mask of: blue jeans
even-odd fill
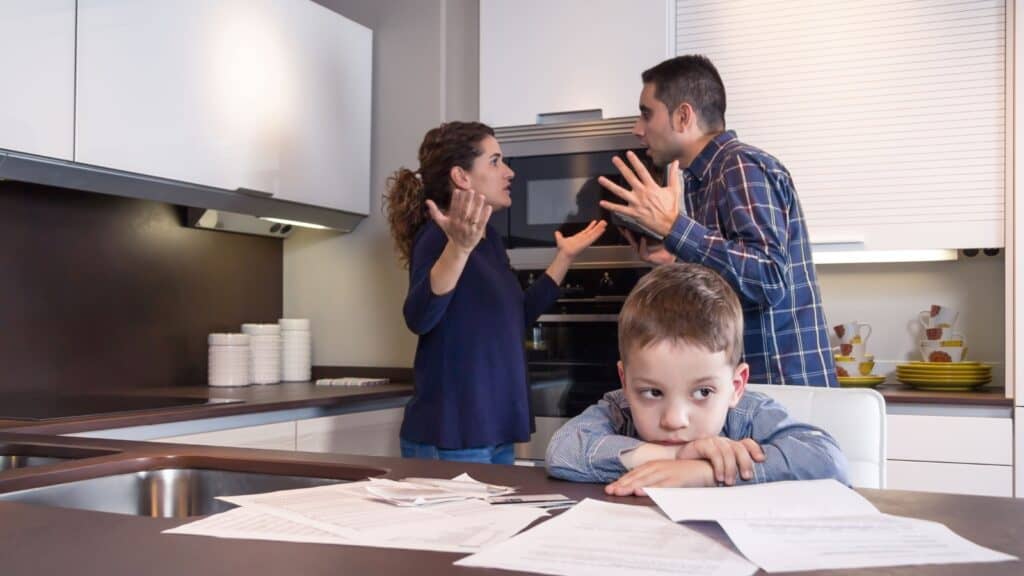
[[[400,444],[402,457],[407,458],[432,459],[449,461],[500,464],[514,464],[514,447],[512,443],[507,443],[476,448],[462,449],[441,449],[433,445],[415,443],[400,437]]]

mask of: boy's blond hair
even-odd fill
[[[657,342],[668,340],[699,346],[713,353],[724,350],[731,366],[738,365],[743,351],[743,316],[739,300],[730,286],[715,272],[701,265],[678,263],[658,266],[640,280],[626,299],[619,317],[618,334],[620,358],[625,363],[630,352]]]

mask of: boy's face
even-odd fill
[[[725,351],[712,353],[701,347],[670,340],[663,340],[629,352],[628,363],[618,362],[619,375],[640,438],[647,442],[666,444],[684,444],[701,438],[718,436],[723,428],[728,410],[737,404],[743,393],[748,375],[748,365],[730,366]]]

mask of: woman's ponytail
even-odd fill
[[[416,234],[428,217],[423,183],[417,174],[406,168],[401,168],[387,179],[387,192],[384,197],[384,204],[386,215],[400,260],[407,268],[411,262],[412,245]]]

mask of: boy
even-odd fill
[[[744,393],[749,367],[742,362],[743,316],[737,296],[725,281],[713,271],[697,264],[664,264],[642,278],[626,300],[619,318],[619,376],[623,388],[612,392],[558,430],[547,447],[546,462],[550,476],[583,482],[611,482],[604,491],[611,495],[643,495],[645,486],[713,486],[801,479],[834,478],[847,484],[846,460],[834,439],[823,430],[791,420],[782,405],[757,392]]]

